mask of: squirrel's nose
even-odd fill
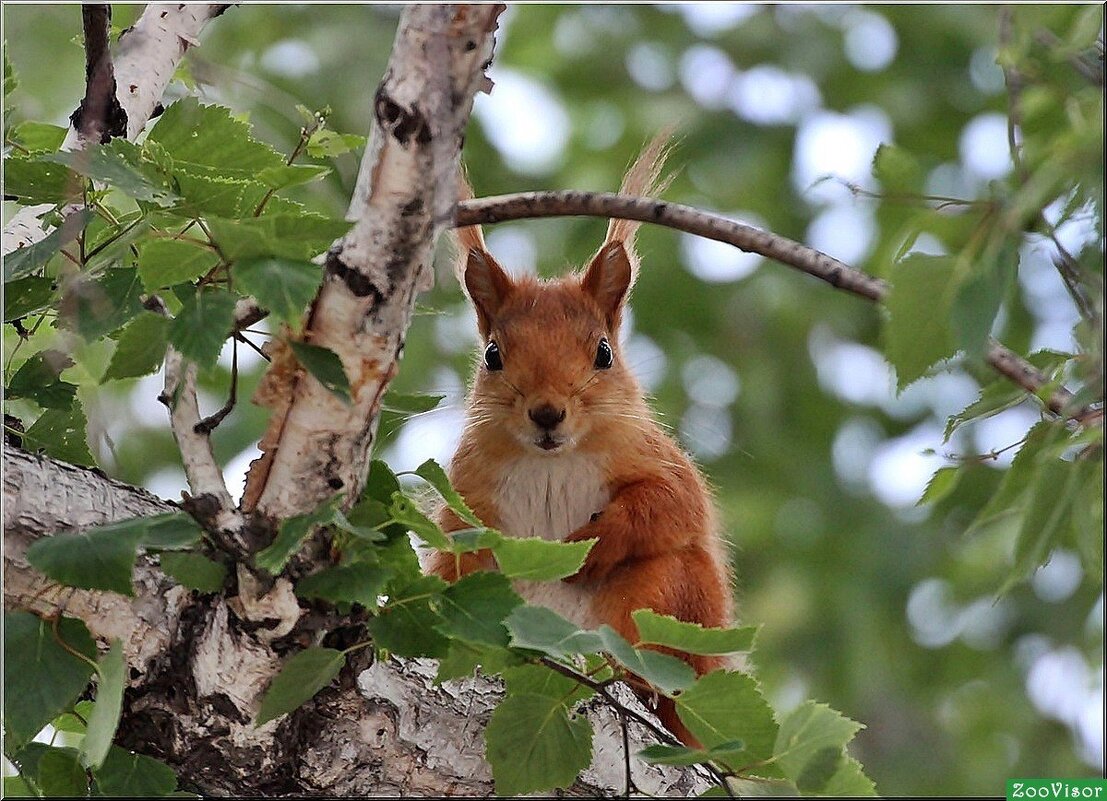
[[[543,404],[529,411],[528,415],[533,422],[541,428],[551,432],[554,429],[565,419],[566,413],[564,409],[558,409],[549,404]]]

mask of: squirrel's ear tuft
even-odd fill
[[[582,279],[581,286],[584,292],[593,298],[603,313],[611,333],[617,333],[619,326],[623,307],[634,277],[634,267],[631,260],[631,256],[624,244],[618,240],[605,244],[591,261]]]
[[[451,233],[451,240],[456,250],[455,272],[460,283],[464,286],[464,277],[468,255],[471,250],[487,251],[481,226],[476,225],[452,229]],[[474,195],[465,165],[460,163],[458,173],[458,202],[472,199]]]
[[[477,312],[478,327],[482,337],[488,338],[494,319],[513,287],[513,282],[507,273],[485,249],[472,248],[468,252],[463,268],[462,283]]]

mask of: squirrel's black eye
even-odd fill
[[[595,359],[594,366],[597,369],[608,369],[612,367],[613,363],[613,352],[606,337],[600,339]]]
[[[498,371],[503,369],[503,364],[500,352],[497,344],[493,341],[489,341],[484,353],[485,363],[489,370]]]

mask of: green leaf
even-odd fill
[[[572,704],[593,696],[595,691],[571,678],[540,664],[522,664],[503,669],[503,676],[506,690],[509,695],[538,694]]]
[[[872,169],[873,175],[881,184],[886,193],[897,193],[916,194],[921,190],[924,176],[916,158],[906,150],[896,145],[880,144],[874,155]]]
[[[973,266],[973,273],[963,280],[956,289],[951,303],[951,323],[957,346],[971,358],[983,361],[987,351],[990,333],[997,314],[1017,274],[1019,259],[1017,240],[1012,239],[995,248],[988,248]]]
[[[306,150],[309,155],[315,158],[333,157],[344,154],[363,146],[366,141],[366,137],[352,134],[342,134],[325,129],[319,129],[310,136],[306,145]]]
[[[440,684],[448,680],[472,676],[478,666],[482,667],[486,674],[495,674],[503,671],[510,665],[518,665],[521,660],[520,656],[505,648],[482,646],[475,646],[459,640],[450,640],[447,653],[439,661],[439,668],[435,678],[435,683]]]
[[[214,561],[199,553],[188,551],[162,553],[160,557],[160,565],[163,571],[178,583],[188,588],[205,593],[217,593],[222,589],[227,573],[226,567],[221,563]]]
[[[317,598],[333,603],[358,603],[370,609],[375,609],[378,605],[378,599],[392,574],[388,569],[364,563],[355,563],[347,566],[329,567],[307,576],[299,581],[296,586],[296,594],[303,598]]]
[[[172,769],[160,761],[150,757],[133,753],[117,746],[112,746],[104,762],[93,774],[100,791],[106,796],[133,797],[162,797],[171,793],[176,789],[177,781]]]
[[[257,180],[269,187],[277,190],[318,180],[328,175],[331,171],[328,167],[317,165],[289,165],[283,164],[275,167],[267,167],[259,171],[256,176]]]
[[[739,740],[746,745],[730,765],[738,767],[769,759],[772,755],[777,736],[777,726],[771,709],[762,696],[756,681],[747,674],[717,670],[700,677],[692,686],[676,697],[677,712],[682,722],[703,745],[708,748]],[[773,777],[774,772],[765,766],[750,771],[758,775]]]
[[[915,506],[920,506],[930,503],[936,503],[954,490],[963,472],[957,467],[944,467],[938,469],[928,482],[921,496]]]
[[[204,289],[193,294],[185,300],[180,313],[171,322],[168,331],[169,341],[184,357],[196,362],[202,370],[214,365],[234,322],[235,296],[227,291],[215,289]]]
[[[51,724],[59,731],[83,734],[87,731],[87,721],[95,704],[90,700],[83,700],[76,703],[73,708],[73,712],[66,712],[54,719]]]
[[[318,507],[308,514],[286,518],[281,522],[277,536],[271,544],[255,556],[255,566],[276,575],[282,571],[290,558],[299,550],[304,540],[319,526],[328,524],[332,521],[341,500],[341,495],[336,495],[325,501]]]
[[[742,759],[745,744],[739,740],[721,744],[710,749],[698,749],[679,746],[655,745],[647,747],[637,754],[642,759],[653,764],[662,764],[680,766],[686,766],[714,761],[727,765]]]
[[[924,375],[933,364],[954,354],[955,344],[949,329],[948,311],[950,286],[953,275],[953,260],[949,258],[915,254],[892,266],[890,274],[890,290],[886,301],[887,317],[884,328],[884,348],[886,357],[895,369],[900,390]]]
[[[221,219],[214,217],[206,219],[211,234],[223,254],[231,260],[253,257],[274,257],[305,260],[327,250],[335,240],[341,237],[348,231],[350,224],[311,213],[268,213],[257,219]]]
[[[12,377],[6,391],[7,398],[30,398],[44,408],[64,410],[71,408],[77,392],[76,385],[60,380],[58,376],[65,369],[73,366],[74,362],[65,353],[55,350],[44,350],[33,355],[24,362]]]
[[[3,776],[3,796],[6,798],[35,798],[40,797],[40,794],[31,788],[30,784],[20,775]]]
[[[269,145],[252,137],[249,124],[235,117],[229,108],[215,105],[201,105],[196,98],[186,97],[169,106],[159,118],[148,136],[148,140],[161,146],[176,166],[197,166],[217,168],[219,174],[255,180],[258,173],[267,168],[284,166],[285,158]]]
[[[52,623],[25,611],[4,612],[4,651],[6,658],[4,678],[4,725],[8,735],[16,744],[28,742],[48,723],[66,710],[86,687],[93,670],[92,661],[96,656],[96,646],[82,621],[62,616],[58,621],[56,638]],[[89,661],[76,657],[58,643],[59,637],[71,651],[83,654]]]
[[[759,627],[753,626],[734,628],[706,628],[698,624],[685,622],[670,616],[661,615],[649,609],[641,609],[632,612],[632,618],[638,630],[639,646],[649,644],[668,646],[692,654],[718,655],[751,651]]]
[[[142,517],[90,529],[80,533],[55,535],[37,540],[27,549],[27,559],[32,566],[49,577],[69,586],[112,591],[129,596],[133,595],[132,577],[137,548],[148,523]]]
[[[389,600],[386,608],[367,624],[376,645],[401,656],[418,656],[441,657],[447,653],[450,640],[437,632],[437,627],[444,621],[433,606],[447,586],[443,580],[436,576],[423,576],[406,580],[395,579],[388,591]]]
[[[584,631],[552,610],[542,607],[523,605],[514,609],[504,622],[511,636],[511,646],[541,652],[556,658],[564,658],[577,653],[594,653],[605,649],[604,642],[596,632]]]
[[[437,394],[404,394],[393,391],[389,391],[385,396],[381,405],[382,409],[402,414],[421,414],[438,407],[445,396]]]
[[[438,525],[423,514],[408,497],[399,492],[394,492],[389,509],[392,519],[406,527],[422,539],[427,545],[440,550],[450,550],[450,541]]]
[[[99,680],[97,686],[96,701],[88,720],[87,731],[80,748],[80,761],[86,768],[95,769],[101,766],[106,758],[120,720],[124,693],[126,665],[120,639],[114,639],[108,652],[101,657],[98,663]]]
[[[140,530],[139,546],[151,550],[187,550],[200,543],[202,529],[193,517],[183,512],[172,512],[149,517],[137,518],[132,521]]]
[[[299,363],[313,375],[321,384],[338,398],[348,404],[352,402],[349,381],[339,356],[328,348],[294,340],[288,341]]]
[[[35,780],[44,797],[85,797],[88,793],[88,781],[86,773],[79,760],[75,749],[51,747],[44,751],[38,759]]]
[[[550,581],[574,575],[580,568],[596,540],[592,539],[571,543],[567,543],[530,538],[525,539],[504,537],[492,547],[501,571],[509,577],[537,581]]]
[[[807,701],[789,714],[780,725],[774,748],[774,757],[786,776],[796,782],[799,790],[820,791],[836,772],[845,757],[845,746],[863,726],[844,717],[824,704]]]
[[[54,285],[52,279],[36,276],[28,276],[8,283],[4,287],[4,322],[19,319],[33,313],[40,311],[48,306],[54,298]]]
[[[450,586],[441,594],[438,609],[443,621],[437,629],[448,637],[479,645],[507,646],[509,641],[508,633],[502,622],[523,601],[514,591],[508,578],[498,573],[478,572],[466,576]]]
[[[322,281],[322,272],[318,266],[307,261],[273,257],[242,259],[235,263],[232,273],[236,288],[255,297],[259,304],[295,329],[299,328],[307,305],[314,299]]]
[[[108,186],[136,200],[164,207],[172,206],[178,199],[175,194],[156,184],[127,160],[122,149],[132,150],[134,146],[124,140],[114,140],[105,145],[94,144],[79,151],[64,151],[40,156],[41,161],[63,165],[76,173]]]
[[[143,376],[156,372],[161,366],[167,349],[169,321],[165,316],[144,311],[123,329],[111,358],[109,365],[102,378],[101,384],[111,380]]]
[[[492,548],[500,543],[504,538],[497,530],[486,528],[469,528],[455,531],[449,533],[450,551],[456,554],[471,552],[488,548]],[[507,575],[506,571],[500,571]]]
[[[24,149],[32,153],[51,152],[58,150],[64,140],[67,133],[67,128],[37,121],[24,121],[12,127],[8,134],[8,139],[18,144]]]
[[[122,267],[107,270],[101,277],[94,279],[82,274],[65,285],[59,308],[59,316],[70,327],[77,331],[85,340],[90,342],[119,328],[138,315],[142,310],[141,296],[142,290],[136,269]]]
[[[401,487],[396,476],[384,461],[377,459],[371,460],[369,475],[359,503],[367,499],[373,499],[387,506],[391,504],[394,493],[401,491]]]
[[[631,646],[629,642],[608,625],[601,625],[597,630],[606,651],[612,655],[620,664],[661,692],[670,695],[685,689],[695,681],[695,673],[687,663],[674,656],[644,648],[640,649]]]
[[[468,506],[459,493],[454,490],[445,471],[432,459],[428,459],[417,468],[414,472],[434,487],[453,512],[462,520],[471,526],[479,528],[484,525]]]
[[[271,683],[262,700],[256,722],[258,726],[296,709],[329,684],[338,674],[346,659],[344,652],[329,648],[311,647],[298,653],[288,660]]]
[[[821,795],[838,797],[877,796],[875,784],[864,774],[861,764],[856,760],[847,756],[821,791]]]
[[[1039,465],[1032,487],[1032,494],[1020,527],[1015,550],[1015,564],[1009,577],[1000,590],[1001,595],[1020,581],[1026,578],[1037,568],[1048,561],[1051,550],[1059,544],[1060,535],[1067,530],[1072,510],[1072,500],[1080,484],[1081,475],[1075,462],[1053,459]]]
[[[79,197],[84,182],[64,165],[46,162],[40,156],[12,156],[4,159],[4,192],[6,196],[17,198],[19,202],[27,205],[43,203],[61,203]]]
[[[87,422],[80,400],[74,399],[69,410],[47,409],[22,436],[24,448],[32,452],[42,451],[59,460],[86,466],[95,466],[95,462],[89,449],[86,436]]]
[[[92,212],[86,209],[81,209],[68,215],[62,225],[52,231],[41,240],[31,245],[21,247],[5,255],[3,261],[4,284],[25,277],[43,266],[63,248],[75,239],[85,228],[92,216]],[[10,177],[5,172],[5,181]],[[8,162],[4,162],[7,170]]]
[[[149,293],[162,288],[192,281],[206,274],[219,263],[219,255],[214,251],[189,241],[178,239],[151,239],[142,244],[138,260],[138,270],[143,286]]]
[[[11,106],[9,96],[18,87],[19,83],[18,78],[8,54],[7,42],[5,41],[3,51],[3,90],[5,115]]]
[[[586,718],[567,714],[565,706],[556,699],[543,695],[526,694],[508,696],[494,711],[485,733],[487,758],[492,768],[496,794],[504,796],[515,796],[558,788],[566,788],[574,782],[578,774],[590,764],[592,753],[592,728]]]

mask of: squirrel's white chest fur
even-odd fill
[[[592,515],[602,510],[611,498],[594,457],[571,453],[545,456],[526,456],[506,465],[494,490],[494,497],[503,533],[513,537],[559,541],[589,522]],[[560,582],[538,582],[516,581],[515,588],[528,603],[548,607],[582,627],[593,628],[599,623],[591,608],[592,593],[589,589]]]

